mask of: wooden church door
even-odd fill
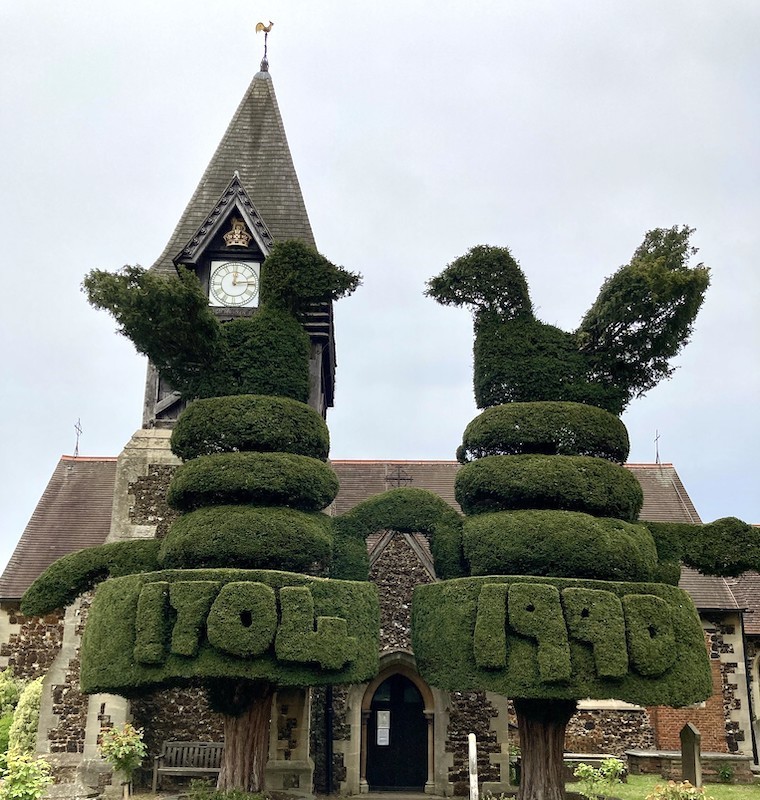
[[[423,791],[427,777],[427,724],[424,714],[424,702],[421,694],[412,681],[400,674],[394,674],[385,680],[376,690],[371,703],[367,731],[367,755],[366,778],[371,791]]]

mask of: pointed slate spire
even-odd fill
[[[175,273],[175,262],[226,191],[236,171],[242,185],[276,241],[294,238],[315,245],[314,238],[290,152],[271,77],[267,70],[255,75],[204,174],[163,252],[151,269],[164,273]]]

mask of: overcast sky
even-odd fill
[[[496,0],[492,2],[312,0],[67,0],[0,1],[0,334],[4,371],[0,401],[0,565],[6,562],[61,454],[73,454],[76,420],[82,418],[81,455],[117,455],[141,421],[145,365],[106,313],[89,309],[79,287],[87,270],[155,261],[184,208],[261,59],[264,35],[253,33],[257,20],[276,22],[269,40],[270,70],[318,246],[330,259],[364,275],[363,287],[336,306],[338,365],[336,408],[329,413],[334,458],[452,459],[464,428],[476,412],[472,395],[472,324],[467,310],[441,307],[422,295],[425,281],[475,244],[509,245],[526,273],[539,318],[572,331],[595,298],[603,279],[628,260],[647,229],[685,223],[697,229],[692,240],[712,272],[712,286],[674,377],[631,404],[624,417],[632,439],[631,461],[654,462],[657,430],[662,461],[673,462],[704,521],[732,514],[759,523],[760,273],[760,4],[755,0]]]

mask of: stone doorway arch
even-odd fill
[[[409,653],[397,652],[381,658],[381,668],[375,679],[366,686],[361,703],[361,730],[360,779],[361,791],[365,792],[372,788],[368,776],[377,781],[378,772],[370,761],[368,770],[368,760],[376,756],[377,750],[370,741],[371,735],[376,742],[377,733],[376,716],[377,709],[386,706],[377,702],[376,697],[379,689],[391,688],[394,693],[403,690],[404,684],[410,687],[408,695],[415,705],[412,714],[420,713],[424,722],[424,740],[419,752],[426,761],[425,768],[420,771],[420,777],[424,777],[424,791],[432,794],[435,790],[435,698],[432,690],[422,679],[416,669],[413,657]],[[408,786],[397,786],[398,791],[410,790]],[[420,702],[411,697],[416,694]],[[394,788],[386,785],[386,790]]]

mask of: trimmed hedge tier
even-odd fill
[[[456,511],[437,495],[429,490],[412,488],[396,488],[371,497],[344,514],[333,519],[336,544],[336,559],[342,559],[333,565],[337,575],[348,575],[363,567],[357,549],[347,544],[353,539],[363,544],[369,535],[378,531],[391,530],[406,533],[422,533],[428,538],[436,572],[439,578],[459,577],[467,573],[461,556],[461,534],[462,518]],[[338,543],[344,541],[345,545],[338,547]]]
[[[276,569],[291,571],[324,572],[331,559],[332,535],[330,518],[323,513],[309,513],[281,507],[258,507],[233,505],[202,508],[184,515],[174,522],[165,538],[161,542],[158,561],[163,568],[196,568],[236,566],[241,568]]]
[[[469,562],[471,575],[517,574],[614,580],[650,581],[657,575],[657,553],[650,531],[643,525],[637,525],[610,518],[597,518],[583,513],[545,510],[524,510],[483,514],[465,519],[463,531],[464,555]]]
[[[557,579],[516,576],[493,576],[453,580],[414,588],[412,629],[414,654],[421,674],[430,684],[444,690],[487,690],[511,697],[545,699],[615,698],[645,706],[660,705],[683,706],[705,700],[712,692],[709,662],[697,612],[686,591],[660,584]]]
[[[129,697],[148,687],[157,688],[230,679],[267,680],[280,687],[364,682],[376,674],[378,667],[379,608],[376,589],[372,583],[329,580],[285,572],[211,569],[207,570],[167,570],[108,580],[97,589],[83,637],[81,683],[84,693],[109,692]]]
[[[492,455],[538,454],[598,457],[622,464],[628,456],[630,445],[626,427],[618,417],[597,407],[572,402],[524,402],[505,404],[489,408],[470,422],[464,432],[462,444],[457,452],[457,459],[462,463]]]
[[[154,539],[113,542],[70,553],[54,562],[33,582],[24,595],[21,603],[22,613],[28,616],[43,615],[72,603],[79,596],[110,575],[116,577],[144,571],[152,571],[157,568],[160,542]]]
[[[286,453],[239,452],[235,453],[223,453],[195,458],[177,469],[171,482],[167,495],[169,506],[182,511],[189,511],[205,506],[224,504],[281,505],[306,511],[320,510],[330,504],[337,494],[339,487],[337,476],[327,464],[314,458]]]
[[[176,455],[186,461],[199,456],[234,451],[284,452],[307,456],[325,461],[329,452],[329,433],[326,423],[316,411],[307,405],[287,398],[258,395],[237,395],[198,400],[190,404],[178,419],[171,436],[171,448]]]
[[[455,482],[456,499],[466,514],[478,514],[501,510],[528,508],[539,509],[554,509],[585,512],[596,516],[611,517],[632,521],[636,519],[643,503],[643,495],[640,485],[634,476],[623,467],[603,459],[580,456],[517,455],[513,456],[488,456],[463,466],[457,474]]]

